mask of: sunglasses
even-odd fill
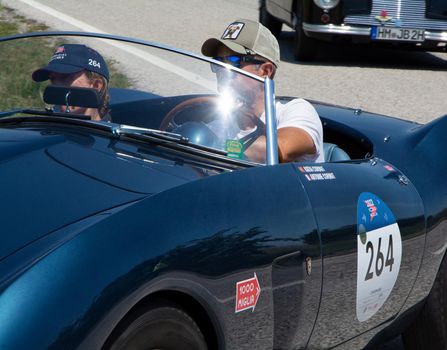
[[[213,57],[214,60],[232,65],[232,66],[240,69],[241,68],[243,63],[250,64],[261,64],[266,63],[266,61],[260,60],[255,58],[255,57],[247,55],[229,55],[231,56],[217,57]],[[211,64],[211,69],[214,73],[223,67],[214,64]]]

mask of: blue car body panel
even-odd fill
[[[75,349],[101,349],[130,311],[157,297],[175,301],[188,311],[208,331],[206,338],[211,349],[248,349],[363,348],[399,333],[403,318],[418,308],[430,293],[447,245],[445,227],[447,212],[446,164],[442,161],[446,147],[447,116],[425,125],[351,109],[313,102],[323,122],[325,141],[335,143],[348,152],[352,160],[317,164],[291,163],[268,166],[230,158],[224,154],[188,144],[184,139],[171,139],[165,135],[118,135],[116,127],[130,120],[145,128],[157,126],[170,109],[191,96],[162,97],[140,91],[112,89],[112,123],[75,120],[67,116],[12,116],[0,119],[0,160],[3,225],[0,248],[0,348],[9,349]],[[374,217],[377,210],[386,215],[399,230],[402,245],[399,272],[378,312],[359,322],[358,292],[363,276],[358,277],[359,263],[358,247],[367,228],[390,228]],[[242,311],[237,309],[237,284],[255,277],[260,287],[259,298],[253,307]],[[381,260],[371,258],[368,268],[380,274],[383,267],[397,268],[390,253],[390,240]],[[365,198],[376,200],[369,222],[362,230],[360,215]]]
[[[415,156],[430,160],[437,156],[424,153],[429,145],[439,144],[441,135],[433,125],[424,126],[367,114],[356,116],[354,111],[321,105],[318,109],[326,125],[346,126],[346,134],[353,130],[353,137],[368,135],[362,142],[373,145],[374,158],[346,163],[325,163],[323,167],[337,178],[332,181],[311,182],[299,169],[307,164],[296,163],[249,168],[232,171],[194,164],[178,162],[180,155],[163,158],[157,147],[122,141],[113,141],[101,134],[65,127],[4,128],[1,133],[9,146],[8,136],[19,146],[1,164],[11,181],[22,177],[20,191],[4,181],[2,192],[9,201],[26,197],[20,210],[5,205],[1,210],[13,220],[6,223],[0,271],[4,271],[1,298],[1,339],[6,348],[26,348],[30,341],[42,347],[99,347],[120,319],[138,302],[153,293],[172,291],[190,296],[200,304],[213,322],[222,348],[237,347],[253,333],[260,334],[255,341],[259,348],[306,346],[324,347],[337,345],[341,339],[327,336],[335,328],[325,322],[331,316],[333,301],[329,298],[338,287],[345,290],[355,264],[354,258],[355,200],[360,190],[373,192],[382,197],[393,211],[401,228],[404,254],[402,262],[408,269],[400,275],[395,288],[401,296],[400,303],[389,305],[364,330],[390,321],[427,296],[436,273],[430,272],[431,283],[412,289],[423,276],[418,275],[419,268],[435,270],[444,255],[433,257],[422,249],[425,239],[433,252],[440,249],[447,241],[432,220],[443,221],[443,200],[432,201],[429,192],[437,178],[400,156],[399,147],[413,146]],[[235,313],[234,285],[239,281],[252,277],[256,271],[262,290],[255,312]],[[342,316],[349,324],[356,316],[349,302]],[[307,258],[312,258],[312,272],[309,276],[303,267]],[[343,330],[346,342],[361,329]],[[32,178],[23,170],[32,165]],[[396,169],[392,174],[385,169],[386,164]],[[44,317],[48,320],[44,325],[35,326]],[[403,186],[401,176],[411,180]],[[372,132],[379,125],[384,131]],[[437,186],[446,186],[439,179]],[[443,125],[445,118],[435,122]],[[22,216],[35,219],[23,221]]]

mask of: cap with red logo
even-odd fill
[[[109,80],[109,73],[107,65],[102,56],[96,51],[84,45],[76,44],[65,44],[56,48],[48,65],[33,72],[32,79],[37,82],[48,80],[51,73],[70,74],[85,70],[97,73]]]

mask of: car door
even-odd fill
[[[322,244],[323,276],[322,298],[316,324],[309,344],[310,348],[328,348],[346,341],[391,319],[398,314],[411,290],[415,281],[422,258],[425,235],[424,209],[419,195],[409,179],[393,166],[378,159],[305,166],[297,165],[297,170],[311,202],[319,229]]]

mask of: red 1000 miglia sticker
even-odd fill
[[[260,285],[255,272],[254,277],[246,280],[241,281],[236,283],[236,299],[235,312],[237,313],[246,310],[251,309],[254,311],[261,292]]]

